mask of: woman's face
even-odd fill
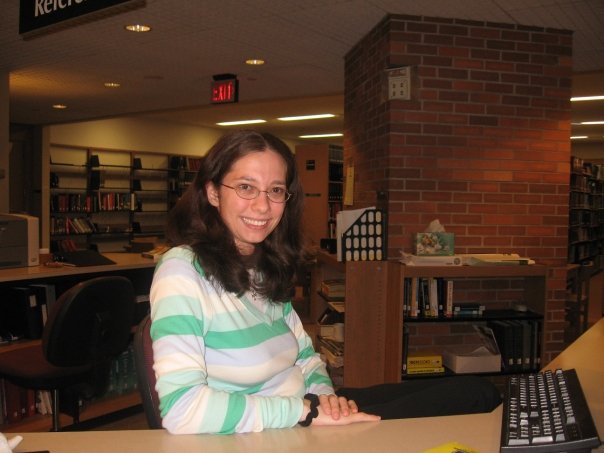
[[[266,192],[277,187],[286,189],[286,164],[282,157],[272,150],[249,153],[235,162],[230,170],[224,177],[221,186],[216,187],[212,182],[206,186],[208,201],[217,208],[224,222],[234,236],[235,242],[240,252],[245,255],[253,253],[256,244],[261,243],[277,226],[283,214],[286,203],[276,203],[268,199]],[[232,187],[245,186],[253,186],[262,191],[255,199],[242,199],[235,190],[224,185]]]

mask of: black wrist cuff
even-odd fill
[[[299,422],[299,426],[300,425],[304,427],[308,427],[312,422],[312,420],[318,416],[319,397],[315,394],[309,394],[304,395],[304,399],[310,400],[310,410],[305,419],[305,420]]]

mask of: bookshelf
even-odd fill
[[[547,267],[538,265],[477,266],[408,266],[399,263],[404,326],[408,329],[408,344],[404,347],[405,351],[412,352],[435,351],[440,353],[451,346],[481,345],[480,339],[473,329],[474,324],[490,326],[506,324],[526,325],[532,329],[538,342],[533,355],[536,361],[542,357],[543,317],[545,310],[546,280]],[[441,279],[452,284],[452,305],[478,304],[484,306],[484,311],[479,315],[448,316],[444,314],[411,316],[405,306],[405,295],[410,289],[406,282],[415,279]],[[506,364],[501,373],[528,371],[517,364],[510,367]],[[502,354],[505,358],[514,351],[505,350],[505,345],[499,344]],[[518,305],[525,307],[525,311],[515,310]],[[530,361],[534,369],[537,362]]]
[[[589,162],[577,157],[571,157],[570,191],[569,196],[569,234],[568,263],[573,264],[580,264],[594,260],[603,253],[604,245],[604,169],[602,165]]]
[[[101,252],[123,251],[132,239],[140,237],[163,238],[167,213],[193,179],[201,158],[163,154],[108,150],[58,145],[52,145],[50,151],[50,237],[51,251],[95,248]]]
[[[319,245],[321,238],[335,238],[335,214],[342,209],[343,197],[343,148],[336,145],[301,145],[295,147],[295,157],[301,181],[305,194],[305,210],[303,218],[303,225],[308,236],[314,244]]]
[[[386,261],[337,262],[335,255],[318,250],[311,278],[311,318],[318,321],[323,313],[330,308],[328,300],[321,295],[321,284],[323,280],[345,278],[345,290],[344,311],[345,315],[343,385],[349,387],[366,386],[384,382],[395,382],[390,364],[395,358],[398,348],[391,348],[387,345],[400,343],[402,330],[402,312],[398,304],[388,303],[391,297],[396,298],[398,277],[397,268]]]
[[[346,277],[345,303],[344,362],[344,386],[367,386],[376,384],[402,381],[403,350],[420,350],[425,347],[435,350],[453,342],[459,344],[468,339],[467,330],[473,330],[471,323],[486,323],[487,319],[483,317],[457,319],[441,318],[418,320],[406,318],[403,303],[405,279],[427,277],[452,279],[455,283],[453,297],[460,301],[483,301],[490,310],[501,310],[501,316],[507,319],[522,319],[528,315],[520,313],[514,314],[512,308],[519,303],[526,304],[528,309],[539,320],[545,311],[547,268],[539,265],[521,266],[407,266],[396,261],[372,261],[338,262],[335,256],[319,250],[311,281],[311,309],[313,319],[318,319],[329,303],[318,294],[322,279]],[[403,332],[404,325],[410,330],[407,348],[404,343]],[[436,330],[438,334],[421,334],[421,329]]]

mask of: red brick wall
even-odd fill
[[[393,15],[385,18],[348,53],[345,60],[345,162],[355,164],[354,209],[379,203],[377,192],[387,194],[389,257],[399,257],[401,249],[411,252],[411,234],[424,230],[430,221],[438,218],[448,231],[456,233],[456,253],[519,253],[549,267],[545,332],[545,363],[563,349],[564,311],[566,272],[570,145],[570,108],[572,57],[572,33],[567,31],[516,25],[449,19]],[[413,74],[412,100],[387,100],[387,68],[411,66]]]

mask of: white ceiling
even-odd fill
[[[286,138],[305,132],[339,132],[343,121],[344,55],[388,13],[431,16],[520,24],[574,31],[573,52],[574,70],[581,79],[573,87],[573,95],[604,94],[604,0],[594,0],[227,0],[147,0],[143,7],[86,22],[26,40],[18,32],[19,0],[2,0],[0,22],[0,70],[9,72],[10,92],[10,122],[29,124],[50,124],[144,113],[164,120],[211,126],[217,121],[262,116],[269,120],[282,115],[329,112],[339,114],[337,119],[283,126],[270,121],[265,127]],[[240,87],[239,104],[209,105],[211,75],[231,72],[238,75]],[[153,27],[152,33],[132,34],[122,28],[128,23],[144,23]],[[574,115],[604,116],[604,102],[584,114],[574,105]],[[259,67],[245,66],[244,60],[252,57],[265,59],[268,63]],[[119,89],[103,88],[107,80],[122,83]],[[65,103],[69,109],[59,111],[51,109],[53,103]]]

